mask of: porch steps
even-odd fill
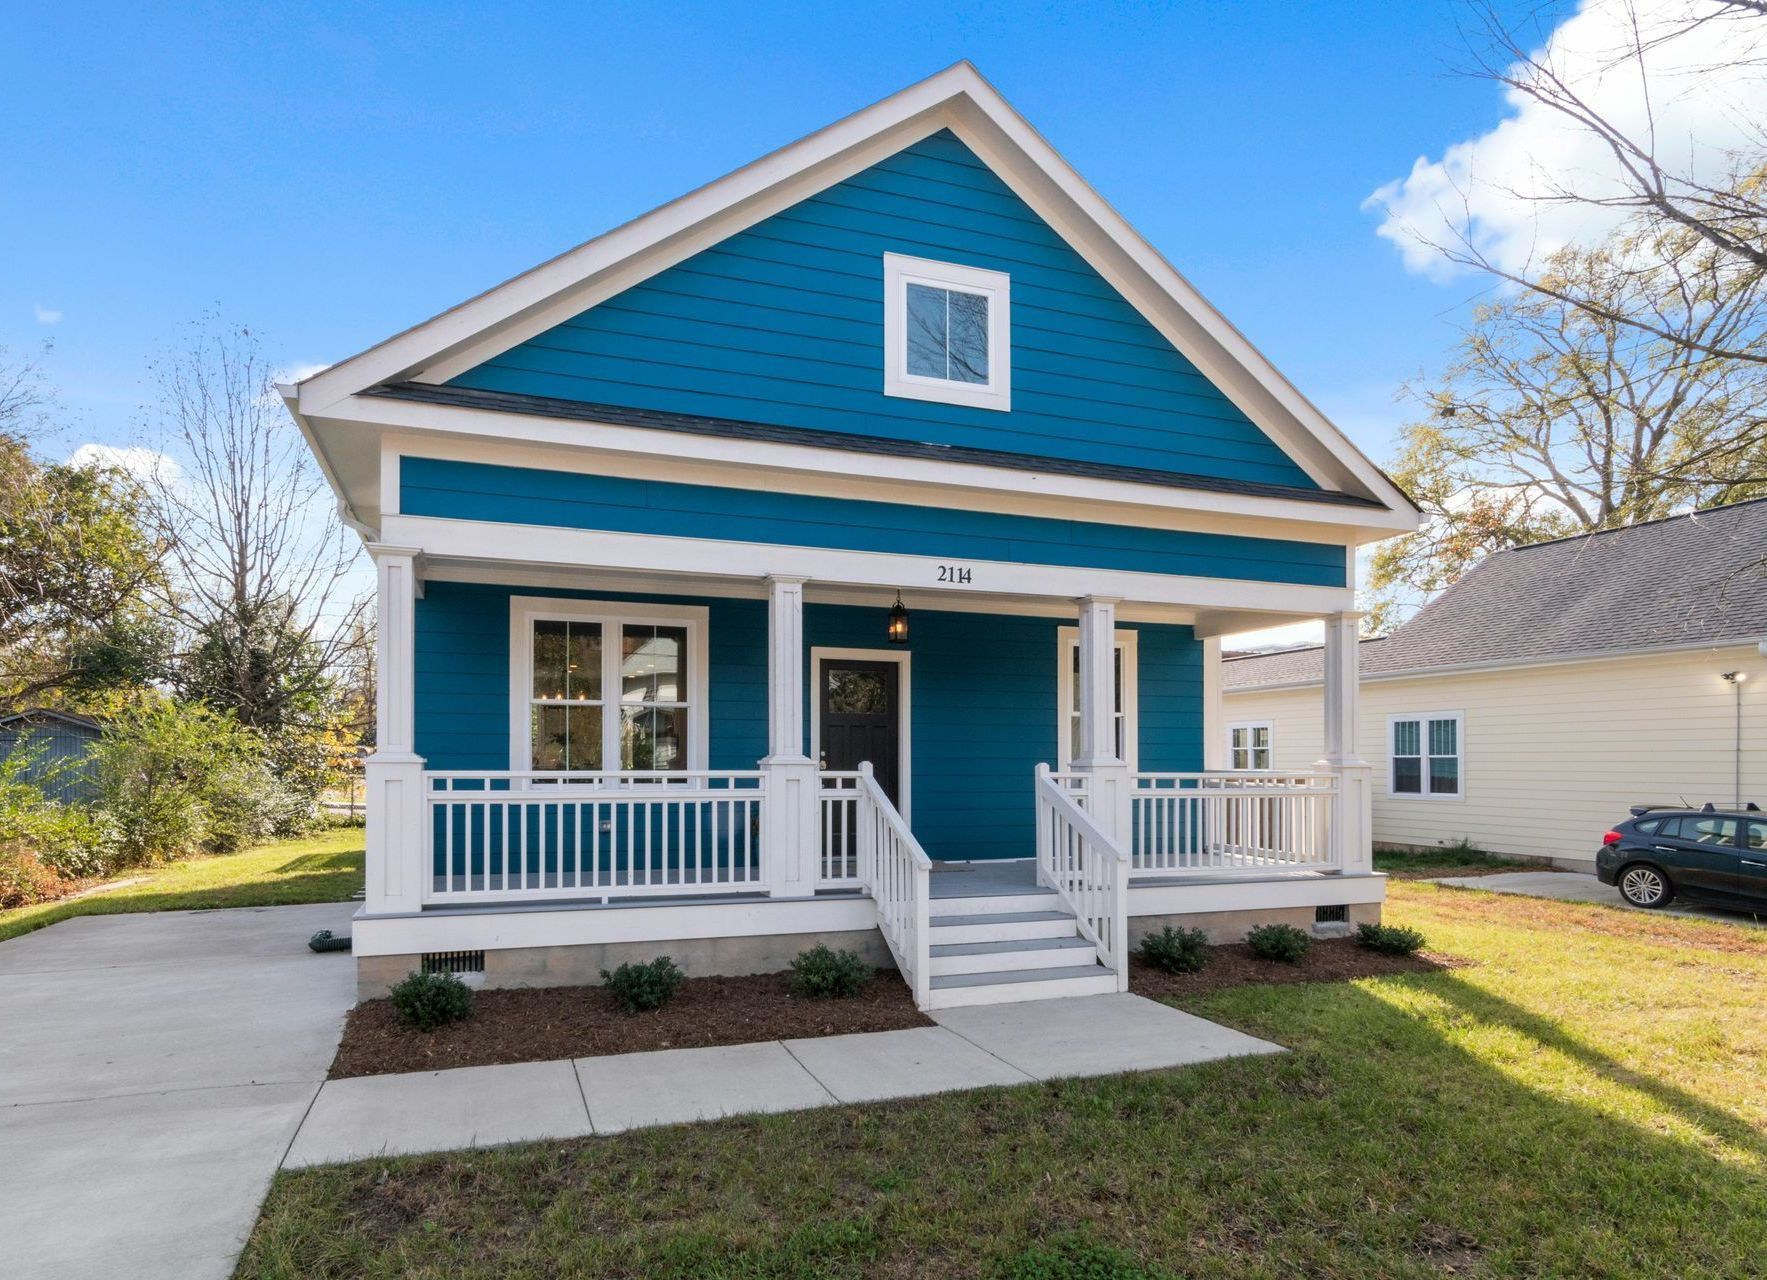
[[[1047,999],[1059,997],[1115,993],[1117,988],[1115,975],[1095,963],[1086,965],[946,975],[931,977],[932,1007],[941,1008]]]
[[[1099,963],[1095,946],[1080,936],[1076,920],[1051,890],[935,898],[929,920],[929,1008],[947,1008],[1116,992],[1116,975]]]
[[[1097,964],[1096,949],[1091,943],[1077,936],[937,945],[931,948],[930,974],[935,978],[948,975],[984,973]]]

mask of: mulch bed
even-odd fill
[[[1352,939],[1315,940],[1304,959],[1298,965],[1259,958],[1245,943],[1210,946],[1208,964],[1196,974],[1171,974],[1148,965],[1138,957],[1131,960],[1130,991],[1153,999],[1185,997],[1253,983],[1271,985],[1336,981],[1434,971],[1465,966],[1466,961],[1439,953],[1421,952],[1412,956],[1388,956],[1361,947]]]
[[[399,1024],[387,999],[365,1001],[351,1011],[329,1077],[335,1078],[732,1044],[933,1026],[915,1007],[910,990],[893,971],[879,971],[854,998],[812,1000],[791,993],[791,974],[688,979],[669,1003],[653,1013],[627,1014],[619,1009],[604,987],[590,986],[477,991],[470,1018],[427,1034]]]

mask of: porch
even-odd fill
[[[355,936],[365,972],[444,952],[524,953],[527,976],[556,982],[560,947],[608,960],[702,948],[721,964],[781,966],[801,945],[876,942],[875,959],[898,966],[922,1008],[1126,989],[1133,919],[1379,903],[1367,853],[1366,768],[1342,755],[1303,775],[1215,768],[1139,768],[1136,762],[1207,764],[1226,749],[1212,673],[1219,642],[1203,632],[1232,628],[1239,615],[1157,602],[1124,608],[1116,598],[1014,599],[979,592],[915,598],[916,641],[898,650],[854,646],[858,627],[883,624],[886,601],[866,584],[665,576],[642,592],[569,570],[493,589],[486,569],[381,547],[381,746],[370,762],[368,896]],[[505,654],[454,659],[450,629],[509,638]],[[765,752],[748,767],[715,767],[743,754],[745,727],[765,716]],[[1334,652],[1354,664],[1354,615],[1336,614]],[[498,702],[508,709],[477,746],[462,726],[489,721]],[[433,767],[493,757],[512,768]],[[746,680],[764,655],[765,686]],[[622,769],[570,767],[617,758]],[[996,682],[977,690],[970,669]]]

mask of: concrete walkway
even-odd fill
[[[1544,898],[1601,904],[1649,914],[1626,904],[1616,888],[1602,884],[1595,875],[1558,871],[1528,871],[1479,876],[1438,878],[1432,882],[1443,885]],[[1684,899],[1677,899],[1669,907],[1653,914],[1669,914],[1767,928],[1767,912],[1757,915],[1728,911],[1703,904],[1691,905]]]
[[[338,1080],[325,1083],[288,1151],[286,1167],[533,1140],[574,1137],[729,1116],[911,1097],[947,1091],[1186,1065],[1225,1057],[1282,1052],[1281,1047],[1133,995],[1121,994],[954,1009],[934,1014],[939,1026],[896,1031]]]
[[[53,1280],[229,1277],[276,1168],[324,1078],[356,988],[349,954],[313,955],[304,944],[317,928],[347,931],[355,905],[341,903],[299,907],[78,917],[0,944],[0,1275]]]

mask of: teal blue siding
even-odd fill
[[[1032,852],[1034,821],[1032,778],[1036,763],[1056,761],[1058,619],[919,610],[911,618],[912,827],[931,857],[945,859],[1024,857]],[[435,581],[416,607],[416,740],[430,768],[499,770],[509,768],[509,596],[583,594]],[[709,764],[714,769],[752,769],[767,750],[766,607],[764,601],[624,595],[628,599],[706,605],[709,619]],[[1201,648],[1188,627],[1141,625],[1139,644],[1140,767],[1155,771],[1200,769],[1202,755]],[[881,648],[885,609],[810,604],[805,615],[806,672],[810,647]]]
[[[1315,483],[965,146],[943,131],[454,378],[457,386],[1100,463],[1313,488]],[[883,386],[883,253],[893,252],[1008,273],[1012,279],[1012,411],[1005,412],[886,397]]]
[[[1342,546],[841,499],[407,457],[401,459],[401,510],[404,514],[842,549],[1330,586],[1345,585],[1346,559]]]

